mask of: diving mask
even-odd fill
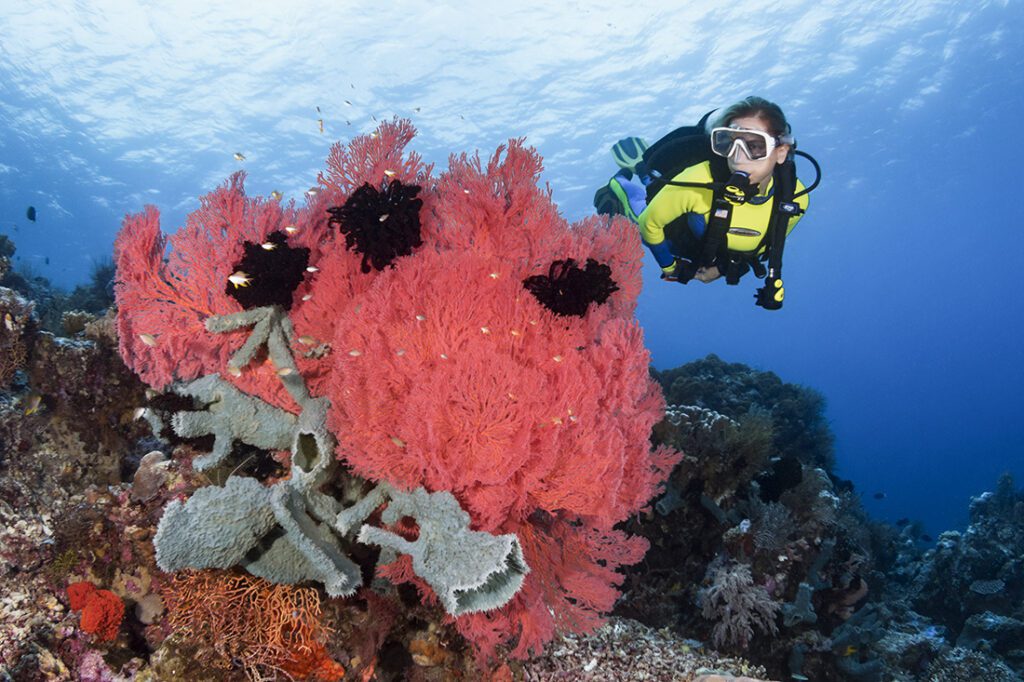
[[[779,144],[791,144],[793,140],[790,136],[775,137],[766,132],[759,130],[729,127],[717,127],[711,130],[711,145],[714,153],[724,157],[728,157],[735,153],[737,147],[743,150],[747,157],[753,161],[764,160]]]

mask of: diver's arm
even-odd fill
[[[669,242],[665,238],[665,227],[688,210],[687,189],[670,186],[665,186],[653,199],[638,219],[642,241],[651,251],[662,270],[663,276],[674,274],[676,267],[675,257],[672,253]]]

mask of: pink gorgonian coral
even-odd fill
[[[394,121],[331,151],[318,188],[302,209],[244,196],[241,174],[208,196],[167,248],[154,207],[127,219],[117,242],[119,326],[122,357],[150,384],[157,387],[218,372],[244,392],[294,412],[269,359],[229,369],[228,360],[248,338],[246,329],[216,335],[206,330],[206,320],[270,302],[288,311],[295,364],[312,395],[329,398],[328,424],[338,443],[337,456],[357,475],[407,490],[450,491],[470,516],[473,530],[516,535],[530,571],[515,598],[496,610],[459,616],[455,624],[483,655],[506,643],[519,658],[538,652],[557,630],[589,631],[618,596],[619,566],[640,560],[647,543],[614,527],[647,504],[678,459],[678,453],[650,447],[649,434],[664,409],[662,394],[648,372],[649,358],[634,311],[640,286],[640,238],[627,220],[593,217],[571,224],[561,217],[548,189],[538,187],[542,158],[519,139],[504,145],[485,163],[477,156],[453,156],[441,177],[406,147],[416,132],[407,121]],[[276,280],[293,291],[236,295],[231,286],[256,286],[278,252],[288,256]],[[431,600],[432,594],[404,556],[379,570],[394,582],[414,581]]]

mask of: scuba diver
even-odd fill
[[[781,271],[785,240],[808,207],[808,193],[820,183],[820,168],[812,156],[796,149],[796,142],[780,106],[752,95],[728,107],[710,124],[711,111],[697,125],[677,128],[650,147],[640,138],[624,138],[611,148],[620,170],[595,195],[594,204],[599,214],[624,215],[639,225],[641,237],[662,269],[661,279],[685,284],[693,278],[705,283],[724,277],[727,283],[734,286],[748,270],[765,283],[755,294],[755,304],[769,310],[781,309],[785,293]],[[799,155],[811,161],[818,176],[808,188],[797,179],[793,157]]]

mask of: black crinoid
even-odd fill
[[[235,265],[232,277],[235,281],[229,280],[225,292],[234,298],[246,309],[270,305],[279,305],[290,311],[293,293],[304,277],[309,259],[309,249],[288,247],[285,233],[278,231],[270,234],[264,243],[244,242],[244,257]]]
[[[331,216],[329,223],[338,225],[340,230],[345,236],[347,248],[363,254],[361,269],[364,274],[370,272],[371,267],[379,271],[391,264],[396,257],[412,254],[412,249],[422,245],[420,212],[423,202],[417,196],[422,188],[416,185],[406,185],[396,179],[384,182],[379,190],[368,183],[364,184],[355,191],[342,206],[328,209]]]
[[[532,293],[541,304],[557,314],[565,316],[584,316],[590,303],[602,304],[619,288],[611,276],[611,266],[587,258],[585,268],[580,268],[573,258],[553,261],[547,275],[534,275],[523,280],[524,287]]]

